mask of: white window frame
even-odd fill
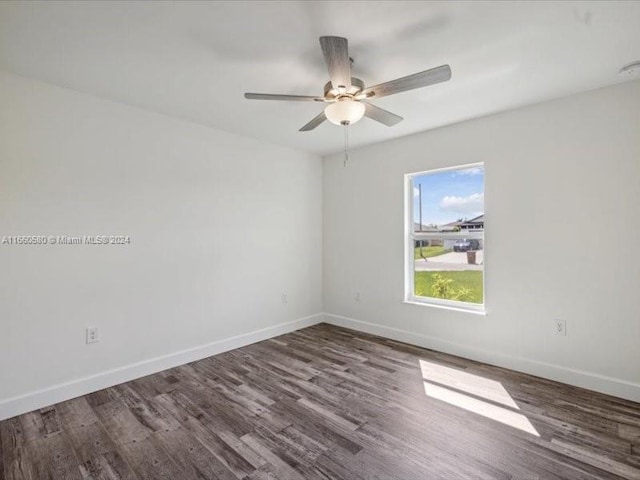
[[[484,163],[480,162],[411,173],[404,176],[405,190],[405,302],[415,304],[438,307],[484,314],[486,301],[485,284],[485,264],[486,256],[484,252],[485,247],[484,238],[484,227],[481,232],[470,230],[462,232],[431,233],[427,232],[418,233],[413,231],[414,225],[414,209],[413,178],[423,175],[480,167],[484,167]],[[434,239],[481,239],[483,246],[483,273],[482,277],[483,287],[483,304],[436,298],[416,296],[414,292],[414,286],[415,274],[414,270],[415,262],[414,255],[415,241]]]

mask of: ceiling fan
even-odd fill
[[[337,125],[349,126],[366,116],[387,126],[392,126],[400,122],[403,118],[370,103],[369,100],[379,98],[414,89],[450,80],[451,70],[449,65],[444,65],[370,87],[365,88],[364,81],[351,76],[351,68],[353,60],[349,57],[347,38],[331,36],[323,36],[319,39],[325,61],[328,68],[330,80],[324,87],[324,96],[281,95],[277,94],[245,93],[246,99],[321,102],[328,103],[322,112],[301,128],[300,131],[309,131],[314,129],[326,120]]]

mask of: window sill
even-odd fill
[[[487,312],[483,307],[477,308],[467,308],[460,306],[440,304],[412,299],[404,300],[402,303],[412,305],[442,309],[459,312],[468,313],[481,316],[486,316]]]

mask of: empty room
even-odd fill
[[[113,1],[0,1],[0,480],[640,480],[640,1]]]

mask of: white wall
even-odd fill
[[[640,222],[640,81],[467,122],[353,151],[346,169],[339,154],[324,160],[324,240],[322,232],[322,166],[319,158],[0,72],[0,235],[131,235],[132,243],[126,246],[0,246],[0,419],[144,374],[316,322],[323,307],[329,321],[640,400]],[[403,174],[481,160],[486,165],[486,317],[402,303],[403,281]],[[102,342],[88,346],[84,342],[84,328],[98,325]],[[567,319],[568,337],[554,336],[552,318]],[[281,304],[281,291],[287,291],[290,303]],[[355,291],[361,292],[361,302],[354,302]]]
[[[355,150],[346,169],[341,154],[324,160],[324,307],[329,321],[630,398],[640,401],[640,82],[633,82],[499,114]],[[485,162],[486,254],[486,316],[403,303],[403,174],[474,162]],[[568,337],[554,335],[553,318],[566,318]],[[361,302],[354,302],[355,291],[361,292]]]
[[[0,75],[0,235],[130,235],[130,246],[0,246],[0,419],[64,398],[237,345],[296,328],[321,318],[303,319],[321,312],[322,161],[316,156],[211,129],[4,73]],[[85,326],[98,326],[102,338],[99,344],[85,345]],[[253,334],[194,351],[188,350],[249,332]],[[288,292],[288,304],[281,303],[281,292]]]

